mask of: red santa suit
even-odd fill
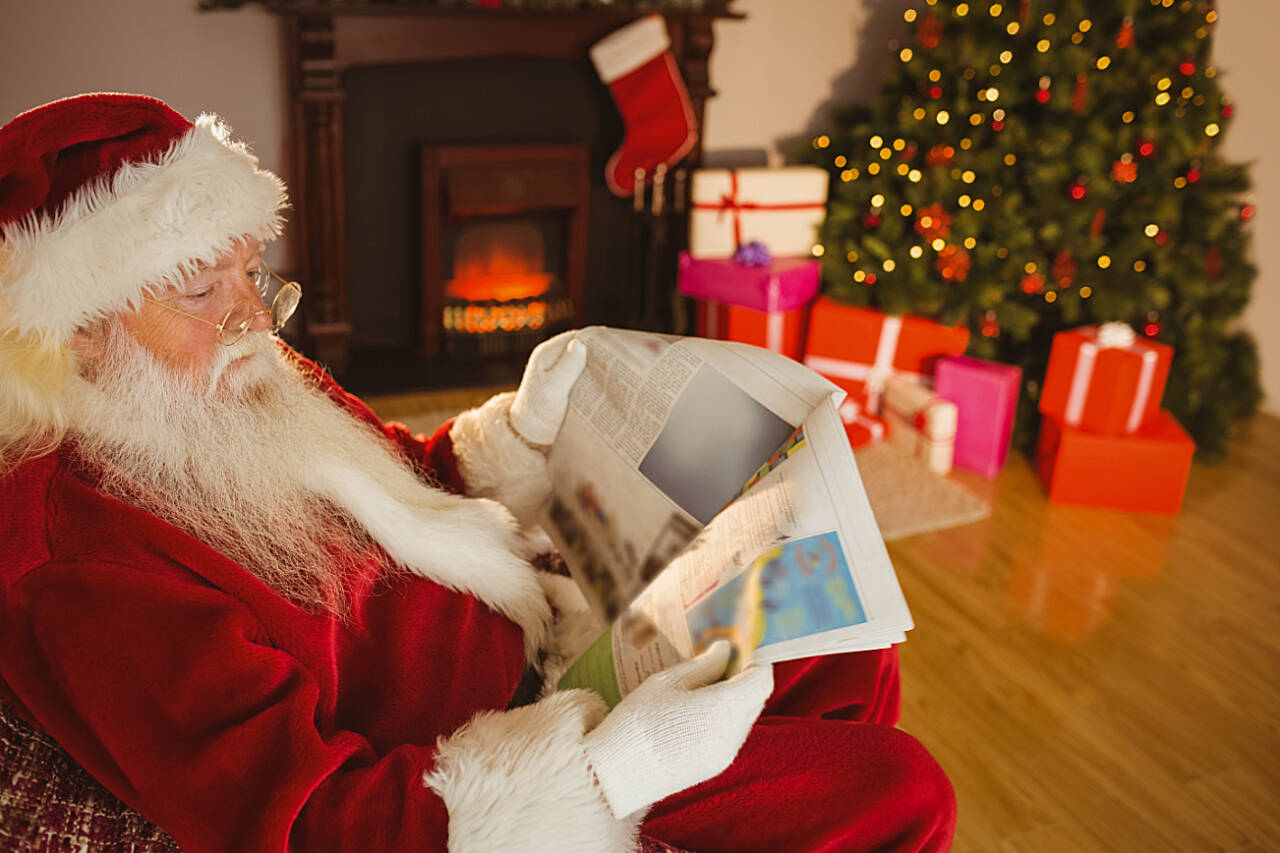
[[[0,478],[0,535],[7,544],[0,570],[0,682],[6,700],[51,735],[122,800],[165,828],[186,851],[484,849],[450,836],[450,821],[487,824],[489,849],[567,850],[573,840],[597,839],[581,849],[630,849],[632,827],[617,828],[580,757],[587,713],[562,694],[506,712],[525,667],[521,628],[479,600],[425,578],[400,576],[353,590],[351,618],[304,611],[216,552],[164,522],[98,492],[68,445]],[[649,835],[692,850],[944,850],[954,828],[954,799],[945,777],[921,745],[896,728],[899,677],[893,651],[818,658],[775,666],[775,693],[733,765],[722,775],[656,805],[642,828]],[[448,423],[429,439],[411,436],[401,425],[378,425],[419,472],[448,488],[463,492],[458,431]],[[315,371],[311,374],[354,415],[377,423],[369,409]],[[455,775],[428,785],[441,749],[450,750]]]
[[[509,709],[531,650],[543,644],[550,607],[533,569],[480,537],[458,548],[459,531],[440,523],[432,534],[443,559],[423,575],[381,571],[400,543],[385,516],[365,559],[371,581],[352,580],[348,618],[299,608],[242,567],[181,530],[96,488],[94,471],[65,443],[0,475],[0,697],[49,734],[119,798],[168,831],[186,851],[610,851],[634,850],[638,832],[693,850],[939,850],[949,845],[955,815],[953,792],[940,768],[917,742],[897,729],[897,667],[892,652],[837,656],[776,666],[774,694],[729,770],[625,820],[614,816],[596,784],[582,738],[604,715],[603,702],[587,691],[564,691]],[[22,114],[0,130],[0,398],[7,424],[49,421],[44,403],[78,328],[137,306],[141,298],[224,256],[244,234],[268,241],[280,232],[285,189],[214,116],[188,121],[160,102],[137,95],[104,94],[65,99]],[[352,415],[379,430],[421,476],[451,491],[500,500],[520,519],[545,486],[541,457],[513,437],[492,406],[464,414],[426,440],[385,424],[307,361],[296,365]]]

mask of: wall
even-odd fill
[[[232,12],[199,13],[193,0],[0,0],[0,122],[49,100],[89,91],[120,91],[155,95],[191,119],[203,111],[217,112],[231,126],[236,137],[250,141],[263,166],[283,175],[287,110],[280,39],[274,17],[255,6]]]
[[[287,119],[278,30],[268,14],[253,6],[234,12],[196,13],[194,0],[115,0],[111,3],[76,0],[0,0],[0,121],[46,100],[81,91],[110,89],[154,93],[188,115],[211,109],[226,117],[240,137],[251,140],[265,167],[282,172]],[[708,105],[704,138],[707,149],[764,148],[779,160],[791,144],[823,126],[831,106],[875,95],[889,40],[904,31],[900,12],[910,0],[735,0],[747,19],[718,21],[710,79],[721,94]],[[1280,138],[1280,115],[1271,109],[1271,92],[1280,76],[1280,57],[1269,42],[1280,24],[1280,5],[1273,0],[1219,0],[1221,19],[1214,46],[1225,86],[1239,107],[1224,144],[1228,158],[1255,161],[1255,256],[1260,268],[1253,301],[1243,321],[1259,341],[1268,409],[1280,414],[1280,335],[1272,331],[1280,327],[1280,212],[1280,162],[1263,156]]]

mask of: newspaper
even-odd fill
[[[693,655],[721,637],[733,645],[730,672],[750,662],[772,662],[837,652],[882,648],[904,640],[912,620],[870,508],[837,408],[845,392],[808,368],[779,354],[743,344],[590,326],[576,336],[587,348],[587,365],[571,392],[567,414],[548,458],[554,493],[541,521],[606,630],[561,679],[560,687],[589,686],[613,705],[649,675]]]

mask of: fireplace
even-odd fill
[[[528,2],[517,8],[488,9],[464,4],[398,0],[264,0],[282,22],[292,105],[290,183],[296,213],[289,232],[296,277],[307,284],[296,343],[359,393],[382,393],[471,384],[514,384],[531,347],[560,328],[593,323],[656,328],[653,293],[673,290],[675,245],[648,240],[630,199],[615,198],[603,184],[603,165],[622,139],[623,128],[607,88],[596,75],[586,52],[592,43],[643,13],[635,9]],[[690,6],[681,0],[654,0],[667,21],[673,55],[688,86],[695,117],[700,123],[710,90],[707,74],[714,19],[740,17],[719,0]],[[502,195],[518,185],[536,194],[517,206],[506,205]],[[698,165],[700,143],[683,160],[676,174]],[[683,223],[664,221],[661,232],[681,238]],[[671,280],[657,283],[650,271],[668,267]],[[238,6],[245,0],[205,0],[209,6]],[[667,181],[667,194],[683,192],[684,183]],[[684,209],[674,197],[665,209]]]
[[[442,356],[452,360],[527,354],[541,339],[583,321],[589,193],[589,148],[584,145],[522,145],[424,146],[421,151],[422,351],[427,358]]]

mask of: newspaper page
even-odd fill
[[[543,523],[599,618],[611,627],[574,667],[569,685],[616,675],[616,689],[601,689],[613,702],[649,675],[697,652],[719,637],[732,641],[735,665],[886,646],[903,640],[911,619],[870,509],[835,405],[843,393],[808,368],[775,353],[740,344],[591,326],[578,333],[588,352],[587,366],[573,390],[563,427],[548,457],[554,492]]]

